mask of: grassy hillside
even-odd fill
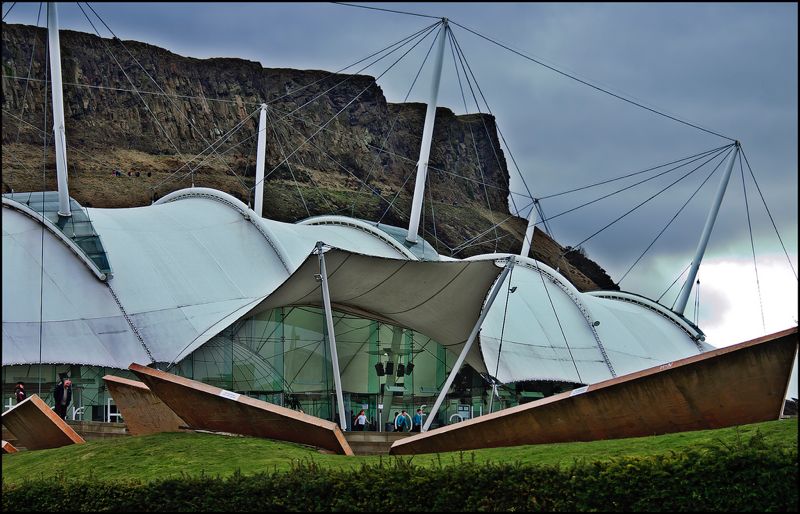
[[[290,470],[294,462],[311,461],[324,468],[356,468],[364,464],[392,461],[396,458],[373,456],[349,457],[319,453],[316,449],[300,445],[247,437],[232,437],[208,434],[185,434],[173,433],[139,437],[129,437],[99,441],[55,449],[19,453],[2,456],[2,479],[5,484],[14,484],[29,479],[44,479],[61,475],[73,478],[97,477],[107,480],[133,480],[145,481],[184,476],[229,476],[239,471],[245,475],[266,472]],[[526,446],[415,456],[411,459],[414,464],[427,467],[460,461],[536,464],[567,466],[579,459],[586,462],[605,461],[617,457],[632,457],[664,454],[708,447],[745,445],[755,437],[771,445],[786,448],[797,448],[798,422],[795,418],[730,428],[618,440]]]

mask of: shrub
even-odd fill
[[[576,462],[566,467],[497,463],[479,464],[469,461],[426,468],[413,465],[413,458],[396,458],[348,471],[321,468],[313,461],[296,462],[290,472],[275,472],[244,476],[239,473],[227,478],[202,476],[144,482],[112,482],[59,477],[3,486],[3,511],[131,511],[376,511],[380,512],[425,511],[798,511],[798,474],[797,451],[768,446],[756,436],[751,441],[649,457],[623,458],[600,462]]]

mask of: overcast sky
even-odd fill
[[[552,66],[619,95],[721,135],[740,140],[796,271],[797,267],[798,155],[798,54],[797,4],[791,3],[541,4],[511,3],[384,3],[361,4],[447,18]],[[540,197],[655,166],[727,144],[728,140],[649,112],[558,74],[450,24],[534,197]],[[236,57],[260,62],[264,66],[335,71],[436,21],[428,18],[330,4],[308,3],[95,3],[94,7],[119,38],[143,41],[191,58]],[[713,345],[725,346],[798,324],[797,282],[745,166],[761,297],[759,301],[740,174],[737,164],[701,269],[699,325]],[[712,170],[706,166],[582,246],[617,281]],[[714,175],[620,286],[656,300],[691,260],[722,170]],[[574,245],[685,173],[678,171],[549,222],[554,235],[562,245]],[[378,81],[389,102],[402,102],[429,45],[430,38]],[[632,182],[626,181],[541,201],[545,213],[551,216]],[[465,112],[448,45],[446,49],[439,103],[460,114]],[[94,32],[75,3],[60,4],[61,28]],[[38,2],[15,5],[5,22],[35,24]],[[429,62],[408,100],[428,102],[430,67]],[[362,72],[376,77],[387,67],[383,62]],[[512,168],[512,191],[526,190]],[[661,301],[669,307],[677,294],[677,285]],[[685,315],[695,320],[693,293]],[[529,202],[517,197],[519,207]]]

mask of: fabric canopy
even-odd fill
[[[389,323],[418,331],[435,340],[455,353],[459,353],[478,319],[489,290],[503,269],[492,261],[461,261],[439,262],[401,260],[366,255],[340,249],[331,249],[324,253],[325,258],[332,309]],[[320,272],[319,257],[313,252],[286,281],[250,312],[248,316],[277,307],[294,306],[322,306],[321,282],[317,278]],[[467,357],[467,362],[478,371],[486,371],[476,343]]]

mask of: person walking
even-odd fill
[[[54,391],[55,411],[57,415],[63,419],[66,419],[67,410],[72,398],[72,384],[66,373],[61,373],[59,376],[59,380],[56,385]]]
[[[24,388],[24,383],[20,381],[21,382],[17,382],[14,392],[14,395],[17,403],[19,403],[26,399],[26,392]]]
[[[362,409],[356,418],[356,422],[355,424],[357,428],[355,429],[358,431],[365,431],[367,420],[365,413],[366,412]]]

